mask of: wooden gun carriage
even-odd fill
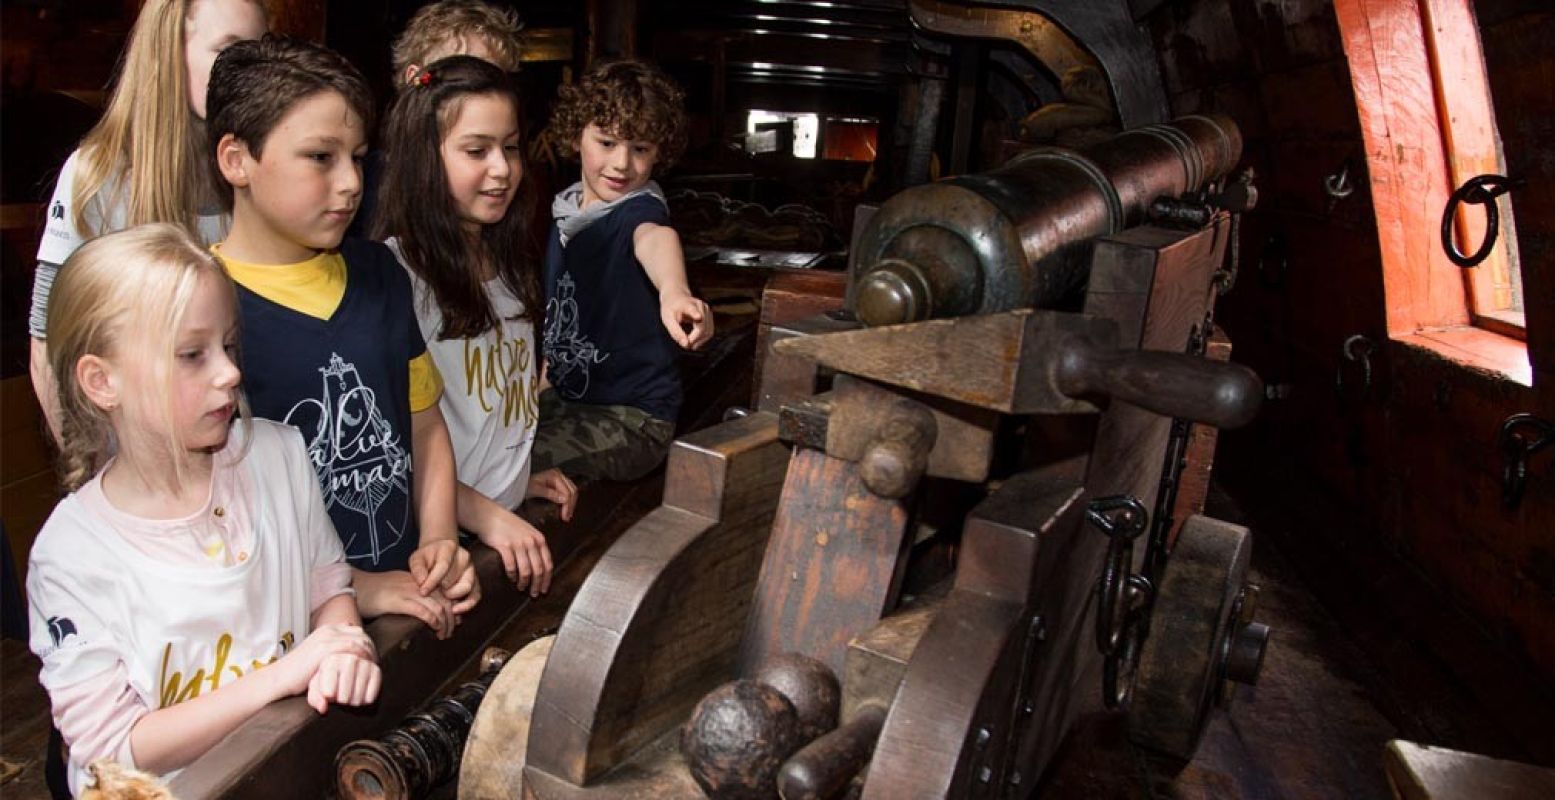
[[[662,504],[620,537],[585,581],[554,639],[540,640],[488,675],[459,768],[458,797],[695,797],[703,794],[678,744],[695,705],[723,682],[753,676],[780,654],[799,652],[828,666],[841,681],[839,728],[811,742],[743,742],[782,767],[783,796],[830,796],[851,789],[867,798],[1029,795],[1081,708],[1103,704],[1127,711],[1134,741],[1181,763],[1191,758],[1211,709],[1229,699],[1229,681],[1255,681],[1269,630],[1252,621],[1256,591],[1244,585],[1251,545],[1247,529],[1201,516],[1215,429],[1243,424],[1255,415],[1263,388],[1252,372],[1224,361],[1230,347],[1211,327],[1214,297],[1235,278],[1224,266],[1237,212],[1251,203],[1251,188],[1226,179],[1240,155],[1240,134],[1227,118],[1193,117],[1130,131],[1082,152],[1034,150],[995,170],[910,189],[881,206],[855,241],[845,311],[773,327],[754,411],[677,440],[670,455]],[[368,742],[337,759],[342,796],[405,796],[425,786],[426,765]],[[712,784],[714,796],[771,796],[776,775],[766,774],[753,790]],[[948,567],[935,583],[932,552]]]

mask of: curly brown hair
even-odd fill
[[[638,60],[618,60],[600,64],[588,71],[576,85],[560,87],[557,103],[547,128],[547,137],[569,154],[576,155],[584,129],[591,124],[624,139],[651,142],[659,147],[656,168],[665,169],[673,165],[684,152],[687,141],[684,92],[657,67]]]

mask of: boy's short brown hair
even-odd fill
[[[625,139],[653,142],[659,149],[657,167],[668,168],[684,153],[687,139],[683,92],[658,68],[638,60],[619,60],[600,64],[589,71],[576,85],[560,87],[557,104],[548,127],[548,133],[553,142],[576,154],[584,128],[591,124]]]
[[[524,24],[513,8],[501,8],[479,0],[441,0],[417,11],[392,47],[393,68],[397,87],[404,88],[399,79],[412,65],[426,66],[435,50],[451,40],[464,44],[470,39],[478,37],[486,41],[497,66],[510,73],[518,70],[521,53],[520,33]],[[464,52],[466,48],[460,47],[456,52]]]
[[[229,133],[246,144],[253,158],[259,159],[268,135],[295,105],[321,91],[336,91],[360,118],[367,133],[374,129],[374,107],[371,92],[359,72],[343,56],[322,46],[291,37],[269,34],[260,39],[236,42],[222,50],[213,64],[207,96],[207,119],[208,151],[214,161],[221,139]],[[233,210],[234,188],[221,177],[220,165],[213,165],[216,188],[226,210]]]

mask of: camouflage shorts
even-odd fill
[[[547,389],[539,396],[539,421],[532,452],[532,471],[536,472],[555,467],[575,481],[603,479],[627,481],[641,477],[656,468],[666,457],[674,432],[674,424],[653,417],[636,407],[590,405],[566,401],[553,389]]]

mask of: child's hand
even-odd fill
[[[358,570],[353,573],[353,583],[356,593],[359,612],[365,618],[372,618],[388,613],[404,614],[418,619],[432,628],[440,640],[450,637],[457,622],[452,602],[440,592],[423,595],[411,573],[404,571],[369,573]]]
[[[365,658],[353,653],[336,653],[326,657],[308,683],[307,696],[309,705],[322,715],[326,712],[329,704],[352,706],[368,705],[375,701],[381,685],[381,670],[374,660]]]
[[[438,589],[453,604],[451,609],[456,618],[472,609],[478,603],[480,596],[479,584],[469,552],[452,540],[440,540],[422,546],[411,555],[409,567],[420,592],[426,594]]]
[[[527,588],[533,598],[548,591],[552,573],[552,561],[544,535],[528,522],[515,514],[507,513],[498,524],[480,533],[480,540],[501,554],[507,576],[522,591]]]
[[[711,312],[706,303],[695,297],[687,294],[661,296],[661,321],[672,338],[682,348],[696,350],[713,337],[713,321]],[[689,334],[683,329],[683,325],[689,323],[691,327]]]
[[[560,506],[559,514],[562,521],[571,521],[577,498],[577,486],[558,469],[552,468],[530,476],[526,490],[525,497],[536,497],[554,502]]]
[[[281,690],[284,696],[299,694],[306,690],[310,690],[310,705],[312,705],[311,686],[315,675],[324,661],[333,656],[344,655],[375,661],[376,651],[372,641],[361,627],[353,625],[331,624],[317,627],[295,648],[271,666],[281,677]]]
[[[456,579],[463,566],[468,564],[469,555],[453,538],[424,544],[411,554],[408,564],[410,571],[414,578],[420,593],[426,595],[452,579]]]

